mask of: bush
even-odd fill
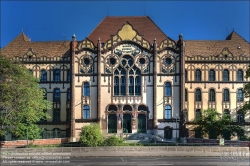
[[[121,138],[117,137],[114,135],[112,136],[111,136],[105,139],[103,143],[104,146],[121,146],[122,145],[124,140]]]
[[[103,143],[103,139],[100,127],[98,124],[95,123],[82,127],[82,130],[80,134],[80,142],[88,146],[97,146],[102,144]]]

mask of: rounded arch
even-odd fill
[[[116,112],[120,110],[119,109],[117,105],[112,103],[110,104],[108,104],[106,108],[106,110],[107,112],[114,111]]]
[[[124,104],[123,107],[123,111],[130,111],[130,112],[134,111],[133,106],[130,104]]]
[[[139,104],[137,110],[139,111],[148,112],[148,106],[144,104]]]

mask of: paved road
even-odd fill
[[[234,165],[245,165],[249,166],[250,162],[249,157],[229,157],[223,156],[225,157],[71,157],[66,159],[52,160],[41,160],[37,159],[36,161],[41,162],[39,163],[34,163],[30,164],[26,163],[21,164],[21,163],[17,164],[3,163],[3,160],[0,165],[4,166],[11,165],[25,166],[34,165],[48,165],[73,166],[84,166],[93,165],[97,166],[114,165],[118,166],[121,165],[146,166],[165,166],[169,165],[180,166],[187,166],[204,165],[202,166],[209,165],[209,166],[216,165],[221,165],[225,166]],[[57,163],[51,163],[53,162],[59,162]],[[43,162],[48,162],[46,163],[41,163]]]

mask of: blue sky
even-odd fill
[[[223,40],[231,33],[233,29],[246,40],[250,42],[250,33],[249,12],[250,4],[248,0],[242,1],[185,1],[131,1],[34,1],[1,1],[1,47],[4,47],[23,31],[26,35],[30,37],[32,41],[46,41],[71,40],[71,36],[75,33],[78,40],[82,40],[107,16],[149,16],[167,36],[175,40],[178,39],[178,35],[182,33],[185,40]]]

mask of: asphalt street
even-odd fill
[[[64,166],[62,165],[73,166],[82,166],[93,165],[97,166],[99,165],[103,166],[108,165],[115,165],[117,166],[122,165],[145,166],[165,166],[169,165],[180,166],[187,166],[204,165],[202,166],[208,165],[206,166],[221,165],[225,166],[234,165],[245,165],[249,166],[250,162],[249,157],[229,157],[226,156],[222,157],[73,157],[62,159],[53,160],[43,159],[45,160],[37,159],[35,161],[31,163],[24,162],[22,163],[12,163],[7,161],[12,161],[10,160],[2,160],[0,165],[4,166],[11,165],[25,166],[32,165],[41,165],[39,166],[46,165],[57,165]],[[14,160],[17,161],[19,160]],[[30,160],[25,160],[28,161]]]

